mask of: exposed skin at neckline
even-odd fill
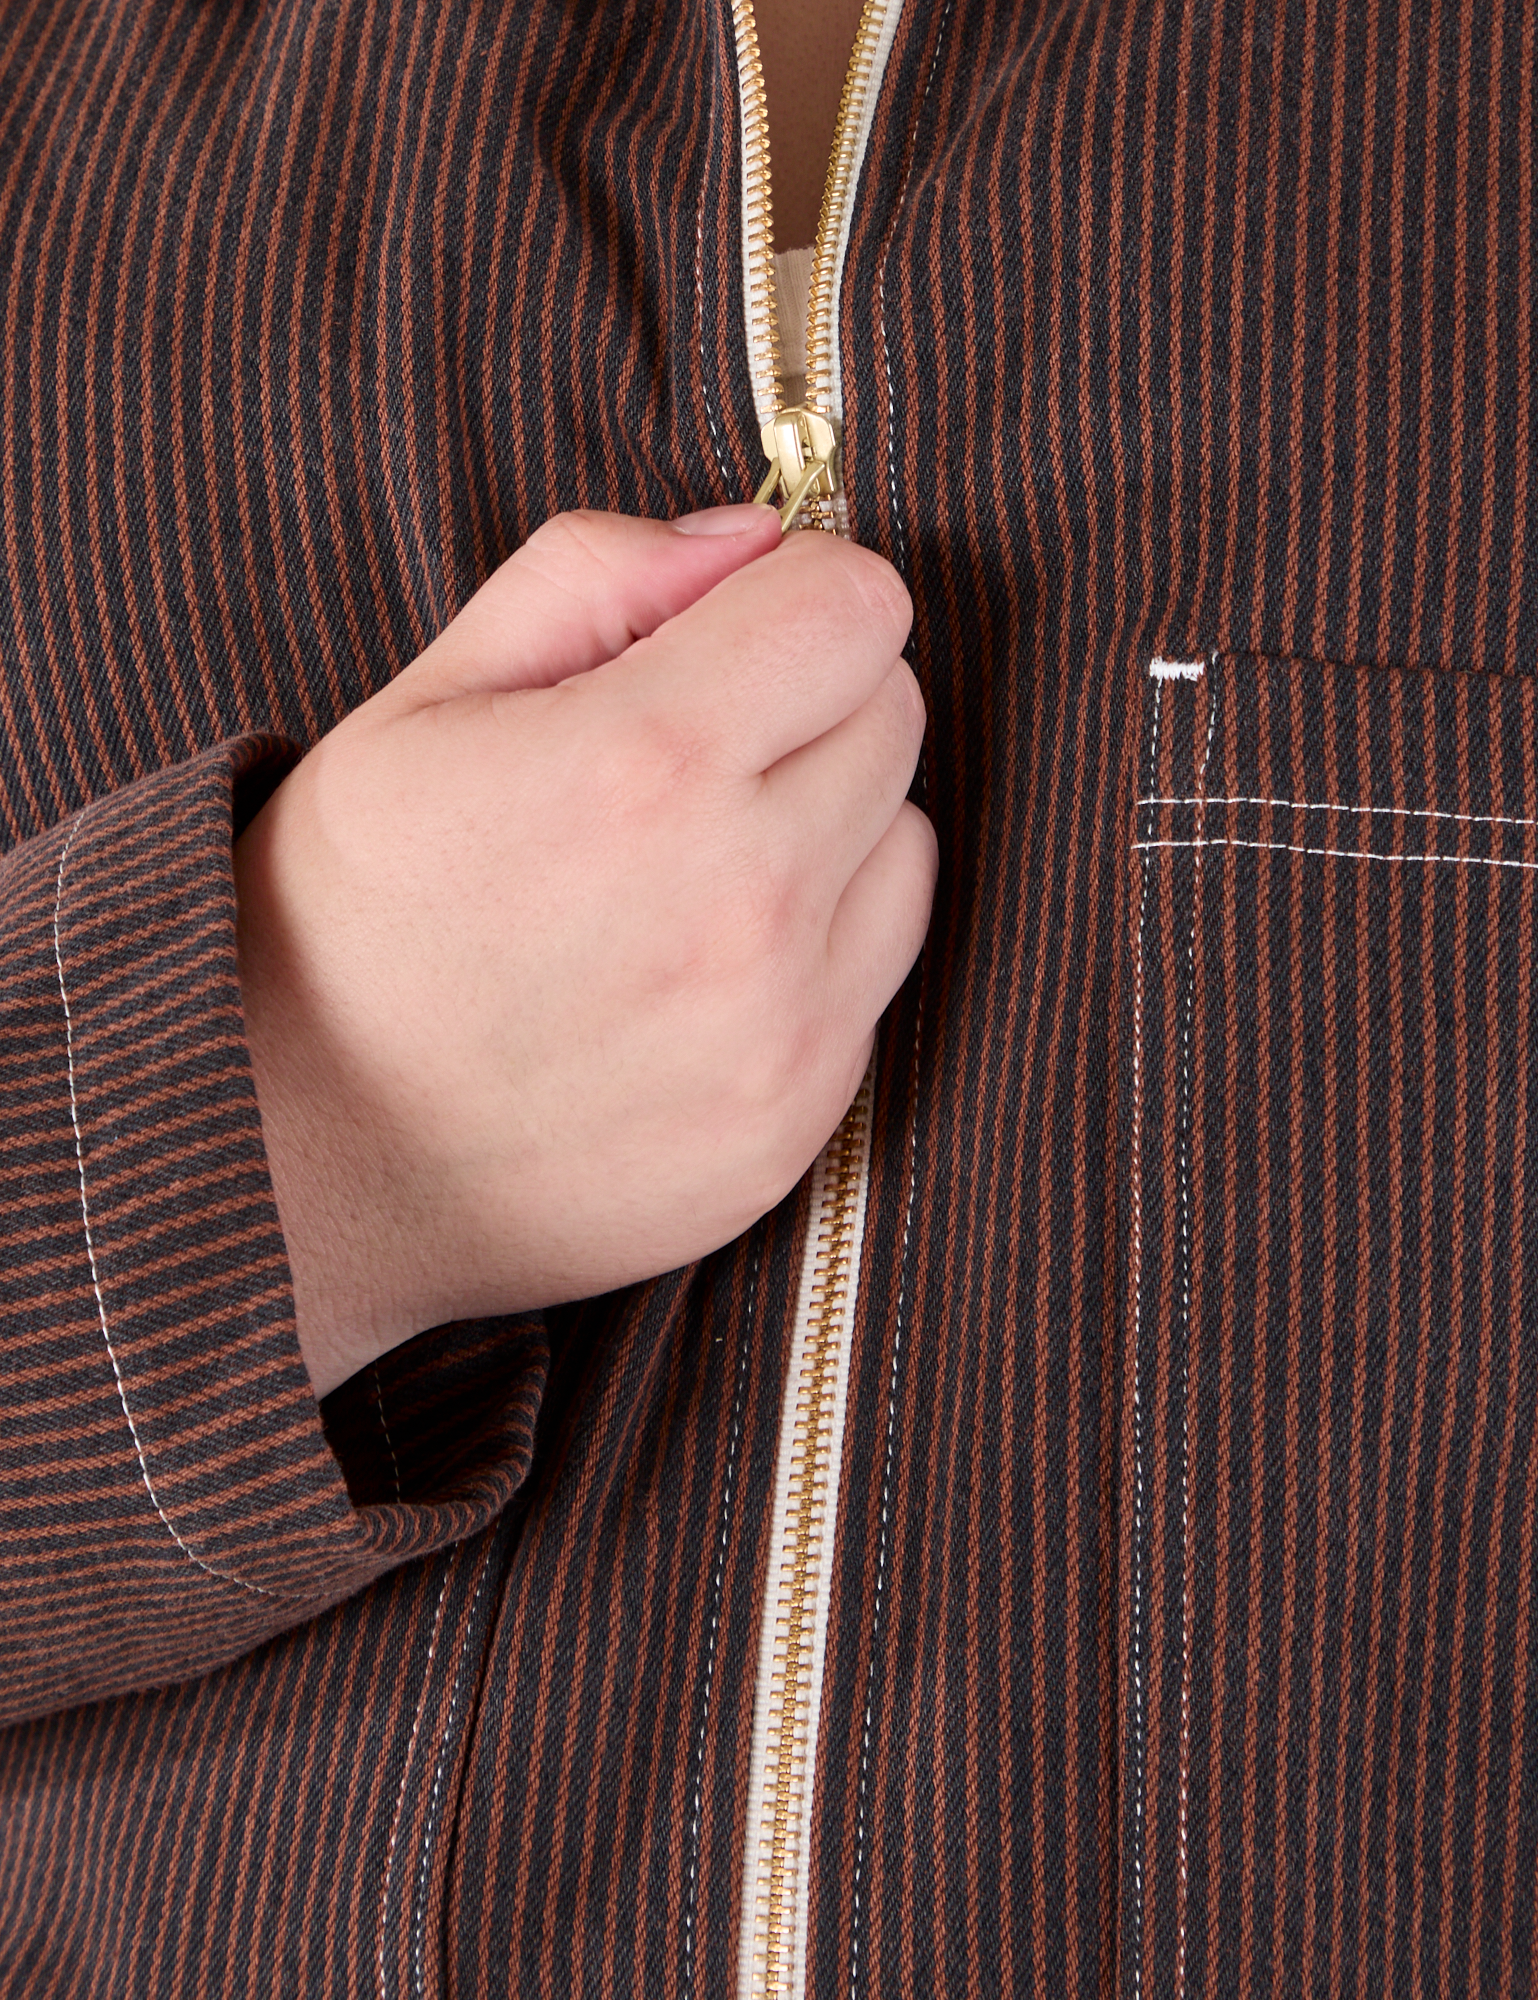
[[[773,185],[774,245],[777,252],[813,243],[843,85],[862,10],[862,0],[754,0],[755,19],[765,77]]]

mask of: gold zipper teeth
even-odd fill
[[[750,358],[754,358],[754,320],[765,330],[769,370],[767,382],[760,375],[753,382],[755,401],[760,406],[778,407],[781,401],[781,362],[773,256],[772,178],[768,139],[767,97],[752,0],[731,0],[745,131],[743,195]]]
[[[859,1250],[872,1085],[869,1074],[819,1163],[820,1200],[791,1417],[784,1509],[774,1537],[782,1553],[770,1629],[765,1635],[764,1754],[757,1813],[757,1865],[750,1875],[751,1940],[745,1938],[740,1990],[766,1996],[793,1996],[801,1985],[797,1965],[800,1874],[815,1776],[815,1682],[819,1608],[827,1581],[824,1536],[837,1502],[837,1413]],[[842,227],[858,168],[861,124],[883,31],[901,0],[865,0],[845,78],[820,213],[809,292],[805,404],[788,410],[777,319],[767,98],[752,0],[732,0],[743,114],[743,187],[748,333],[755,402],[763,424],[770,470],[757,496],[766,501],[779,485],[782,522],[840,533],[847,528],[838,462],[838,416],[834,404],[834,308]]]
[[[766,501],[778,486],[783,524],[844,533],[846,520],[838,462],[838,418],[834,411],[835,295],[843,220],[851,198],[861,149],[861,125],[883,32],[899,0],[865,0],[844,80],[819,216],[807,310],[804,403],[790,410],[780,348],[773,254],[772,166],[769,143],[767,95],[752,0],[732,0],[743,110],[743,201],[747,279],[745,297],[755,404],[776,414],[764,423],[764,445],[770,468],[755,497]],[[780,433],[776,424],[781,415],[799,420]]]
[[[796,1391],[796,1440],[791,1456],[784,1556],[776,1615],[771,1714],[768,1722],[761,1852],[767,1851],[766,1915],[759,1928],[763,1981],[754,1988],[770,1997],[793,1992],[797,1876],[808,1789],[814,1777],[806,1762],[817,1597],[830,1466],[829,1448],[853,1258],[870,1100],[867,1081],[829,1145],[817,1239],[809,1334]]]
[[[819,218],[808,304],[805,393],[806,405],[829,415],[833,391],[833,345],[836,335],[832,311],[842,219],[851,199],[859,152],[859,111],[863,107],[874,71],[876,51],[890,5],[898,0],[865,0],[844,83]]]

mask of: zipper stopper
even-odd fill
[[[782,533],[790,528],[805,501],[816,498],[832,499],[837,489],[838,434],[833,420],[821,413],[798,405],[777,411],[763,429],[762,438],[769,469],[755,497],[757,504],[765,504],[778,489]]]

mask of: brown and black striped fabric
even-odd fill
[[[1531,995],[1538,805],[1533,256],[1538,0],[905,0],[854,210],[840,328],[852,523],[909,578],[932,727],[920,783],[944,856],[930,945],[883,1032],[816,1783],[810,1994],[1527,1993],[1538,1957],[1538,1720],[1531,1582],[1538,1485]],[[733,1990],[759,1603],[804,1201],[697,1268],[579,1309],[428,1334],[312,1410],[239,1026],[229,840],[294,755],[413,656],[494,563],[548,514],[578,503],[662,514],[752,491],[759,463],[742,328],[735,51],[726,3],[8,0],[0,25],[0,1133],[0,1991],[7,1996],[718,1994]]]
[[[283,765],[250,737],[112,792],[3,861],[5,924],[0,950],[6,1076],[3,1240],[5,1442],[0,1583],[7,1714],[12,1718],[206,1669],[355,1592],[402,1558],[454,1542],[495,1516],[526,1469],[547,1353],[543,1329],[524,1325],[478,1343],[501,1356],[494,1402],[458,1414],[450,1459],[422,1460],[411,1506],[393,1486],[360,1512],[350,1504],[342,1452],[328,1449],[293,1333],[291,1296],[244,1045],[233,951],[232,804],[243,783]],[[385,1370],[370,1373],[372,1436],[385,1424]]]
[[[1122,1246],[1132,1330],[1124,1459],[1122,1938],[1149,1991],[1246,1991],[1262,1966],[1285,1962],[1301,1990],[1522,1990],[1533,1961],[1538,1848],[1538,1641],[1532,1604],[1538,1470],[1538,1064],[1530,1059],[1534,922],[1538,897],[1538,705],[1533,678],[1342,667],[1222,654],[1196,679],[1153,680],[1145,695],[1132,979],[1124,997],[1123,1116],[1130,1135]]]

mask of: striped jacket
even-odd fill
[[[465,1995],[1529,1993],[1538,1867],[1538,466],[1534,422],[1538,0],[878,0],[830,323],[850,527],[910,581],[931,728],[919,782],[943,855],[929,946],[884,1026],[869,1096],[800,1195],[703,1265],[578,1308],[427,1333],[315,1407],[302,1366],[240,1019],[229,844],[299,752],[421,650],[492,566],[553,511],[583,504],[659,515],[752,493],[762,472],[761,221],[746,0],[6,0],[0,19],[0,1351],[0,1985],[4,2000]],[[787,1536],[800,1507],[811,1584],[787,1614]]]

